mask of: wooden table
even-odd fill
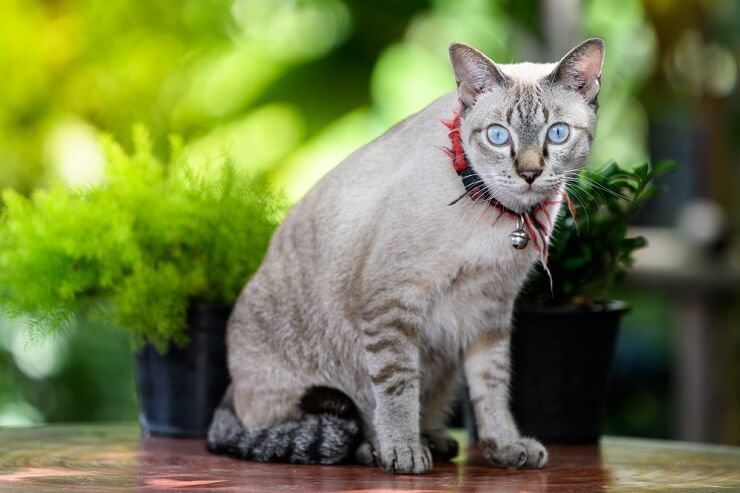
[[[550,446],[551,464],[543,470],[504,470],[487,467],[477,447],[469,447],[464,455],[453,463],[437,464],[431,474],[420,476],[389,475],[375,469],[358,466],[301,466],[251,463],[215,456],[206,452],[202,440],[142,438],[136,425],[56,425],[32,428],[0,429],[0,491],[118,491],[134,489],[144,491],[169,491],[178,488],[191,491],[248,492],[330,492],[379,493],[398,490],[410,492],[510,492],[673,491],[740,491],[740,448],[618,438],[605,438],[600,446]]]

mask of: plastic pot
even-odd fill
[[[511,394],[511,408],[521,433],[551,443],[596,443],[602,434],[609,379],[620,321],[627,310],[623,303],[614,302],[604,305],[581,307],[576,306],[556,308],[540,306],[518,306],[515,311],[511,347],[512,369]]]
[[[200,304],[193,304],[188,314],[188,327],[189,343],[183,347],[172,347],[163,356],[151,345],[147,345],[136,354],[136,383],[139,405],[139,419],[142,432],[146,435],[174,437],[205,437],[213,413],[229,383],[225,340],[226,326],[231,310],[231,306]]]

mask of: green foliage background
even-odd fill
[[[540,28],[531,21],[541,15],[539,2],[515,2],[508,0],[421,0],[364,2],[355,0],[161,0],[133,5],[126,0],[9,0],[0,3],[0,66],[6,67],[0,101],[0,186],[10,186],[24,193],[55,178],[69,176],[71,167],[79,180],[86,174],[81,162],[100,152],[94,143],[96,131],[107,131],[118,141],[130,146],[130,124],[139,121],[151,130],[154,152],[162,158],[168,151],[168,134],[183,135],[192,164],[206,166],[214,154],[227,153],[236,165],[257,172],[268,172],[272,183],[284,189],[294,201],[343,155],[454,86],[447,59],[447,46],[452,39],[471,43],[500,61],[544,56]],[[613,159],[626,163],[645,161],[645,119],[633,95],[650,67],[651,39],[639,0],[615,2],[586,1],[583,36],[597,34],[606,38],[608,49],[602,105],[613,109],[600,120],[600,131],[611,138],[596,141],[594,163]]]
[[[178,331],[165,323],[161,333],[140,323],[144,311],[153,321],[182,318],[185,297],[220,300],[231,299],[260,257],[222,249],[202,250],[205,241],[229,246],[239,233],[227,224],[248,224],[248,218],[223,214],[245,198],[218,185],[231,180],[229,174],[264,177],[266,183],[295,201],[344,156],[454,86],[446,51],[451,40],[471,43],[502,63],[515,60],[549,61],[561,53],[552,53],[542,0],[156,0],[3,0],[0,4],[0,67],[4,68],[0,96],[0,189],[10,188],[3,198],[14,212],[7,222],[35,239],[32,245],[20,245],[28,254],[6,259],[1,276],[18,276],[26,260],[45,258],[17,298],[16,312],[36,300],[68,300],[64,310],[35,313],[38,320],[64,325],[72,309],[93,312],[119,306],[117,322],[160,342]],[[0,322],[0,425],[53,421],[135,419],[136,413],[128,334],[84,318],[72,321],[52,338],[28,343],[29,318]],[[707,69],[681,73],[681,56],[657,60],[659,26],[655,25],[655,11],[697,2],[583,0],[577,26],[568,31],[576,41],[595,34],[606,39],[607,49],[598,131],[591,159],[595,169],[613,159],[627,166],[647,161],[648,107],[667,108],[661,115],[674,121],[677,109],[662,86],[650,80],[658,66],[672,66],[691,106],[701,74],[717,72],[717,61],[707,56]],[[725,43],[736,39],[738,11],[733,0],[716,0],[708,10]],[[636,405],[636,419],[620,431],[649,431],[670,420]],[[213,210],[197,207],[196,190],[223,198],[223,206]],[[99,294],[117,304],[73,303],[78,293]],[[117,180],[121,185],[104,201],[91,188]],[[149,129],[149,143],[130,133],[135,121]],[[665,308],[646,301],[666,333]],[[170,164],[187,161],[191,176],[171,172]],[[182,135],[182,144],[171,158],[171,134]],[[202,267],[234,262],[241,266],[233,271]],[[257,238],[275,224],[249,225]],[[671,23],[669,32],[680,36],[687,24]],[[46,246],[41,240],[53,235],[66,239]],[[250,181],[252,189],[259,194],[263,184]],[[85,275],[67,276],[71,269],[82,269]],[[111,142],[136,151],[129,155]],[[187,278],[173,276],[174,271],[187,272]],[[117,177],[118,164],[128,170]],[[103,145],[99,133],[111,136]],[[697,17],[692,11],[679,21]],[[265,247],[254,242],[254,253]],[[75,278],[76,282],[47,282]]]

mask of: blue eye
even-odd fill
[[[547,137],[550,142],[554,144],[560,144],[566,141],[569,135],[570,130],[569,126],[565,123],[560,122],[552,125],[549,129],[547,133]]]
[[[495,124],[488,127],[487,134],[489,140],[492,144],[500,146],[507,144],[509,141],[509,133],[507,129],[500,125]]]

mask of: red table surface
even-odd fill
[[[61,425],[0,429],[0,491],[169,491],[173,490],[235,492],[329,492],[380,493],[388,491],[424,492],[516,492],[667,491],[740,491],[740,448],[636,439],[606,437],[599,446],[550,446],[550,464],[543,470],[507,470],[488,467],[478,448],[470,445],[454,463],[435,464],[433,472],[424,476],[391,475],[372,468],[351,465],[333,466],[313,466],[252,463],[212,455],[205,451],[203,440],[150,438],[142,437],[136,425]]]

